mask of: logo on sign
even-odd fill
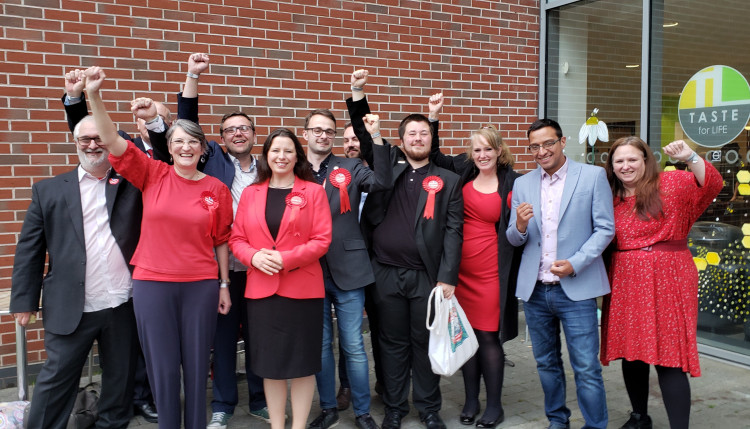
[[[703,69],[692,76],[685,86],[680,97],[678,109],[680,123],[686,135],[692,140],[705,147],[719,147],[734,140],[743,130],[750,118],[750,86],[742,74],[730,67],[721,65],[715,65]]]

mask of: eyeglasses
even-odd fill
[[[201,145],[201,141],[197,140],[188,140],[176,139],[171,141],[171,145],[183,146],[186,144],[190,147],[197,147]]]
[[[232,135],[236,133],[236,131],[239,131],[243,133],[247,133],[252,130],[254,132],[254,128],[250,126],[246,125],[240,125],[242,126],[231,127],[227,127],[221,132],[225,135]]]
[[[317,137],[321,137],[325,132],[325,134],[328,138],[332,138],[336,136],[337,133],[336,130],[330,129],[324,129],[317,127],[313,128],[305,128],[306,131],[311,131],[314,136]]]
[[[76,139],[78,143],[79,144],[83,146],[89,146],[92,140],[96,143],[94,144],[100,145],[101,143],[101,138],[97,136],[98,137],[81,136]]]
[[[558,140],[544,142],[540,145],[541,144],[532,144],[528,146],[528,150],[533,153],[535,153],[539,151],[542,147],[546,150],[548,150],[552,148],[555,144],[561,140],[561,138],[556,139]]]

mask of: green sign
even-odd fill
[[[743,130],[750,118],[750,86],[744,76],[736,70],[727,66],[715,65],[703,69],[692,76],[685,86],[680,97],[678,111],[680,123],[686,135],[692,140],[705,147],[720,147],[736,138]]]

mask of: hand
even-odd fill
[[[84,71],[80,69],[75,69],[65,74],[65,89],[66,93],[69,97],[76,98],[80,98],[84,88],[85,84],[85,80]]]
[[[204,53],[194,53],[189,56],[188,63],[188,72],[199,75],[207,69],[209,65],[209,56]]]
[[[90,96],[94,93],[98,93],[100,89],[102,84],[106,78],[104,71],[98,66],[92,66],[85,70],[84,74],[85,76],[85,86],[87,94]]]
[[[455,287],[455,286],[440,282],[436,282],[438,283],[436,285],[441,287],[443,292],[443,297],[447,299],[449,299],[454,295]]]
[[[353,72],[351,79],[351,85],[354,87],[364,88],[366,84],[369,73],[366,69],[360,69]]]
[[[225,315],[229,312],[232,305],[230,295],[228,288],[220,288],[219,294],[219,298],[218,311],[220,314]]]
[[[443,93],[436,93],[430,97],[428,102],[429,114],[429,118],[432,119],[437,120],[443,106],[444,100]]]
[[[158,114],[155,103],[150,98],[143,97],[137,98],[131,101],[131,110],[135,117],[143,120],[146,122],[153,120],[158,117]]]
[[[380,120],[378,115],[374,114],[368,114],[363,117],[363,121],[366,129],[367,129],[368,133],[372,135],[372,134],[379,133],[380,129]]]
[[[516,226],[519,232],[525,233],[529,222],[533,215],[533,208],[531,204],[525,202],[520,204],[517,208],[516,212],[517,216],[516,222]]]
[[[278,273],[283,267],[283,263],[280,252],[263,248],[253,255],[251,262],[253,266],[262,272],[268,275],[272,275]]]
[[[22,312],[20,313],[12,313],[12,315],[18,324],[22,326],[22,327],[26,327],[31,320],[31,324],[36,320],[32,320],[33,317],[35,319],[37,312]]]
[[[663,148],[663,152],[667,155],[681,162],[685,162],[692,156],[693,152],[689,145],[682,140],[678,140],[673,142],[672,142]]]
[[[573,265],[567,260],[557,260],[552,263],[550,270],[551,273],[561,278],[568,276],[574,273]]]

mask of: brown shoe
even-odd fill
[[[340,387],[336,398],[337,402],[337,406],[338,410],[342,411],[348,409],[350,405],[351,396],[351,392],[350,388],[344,387]]]

